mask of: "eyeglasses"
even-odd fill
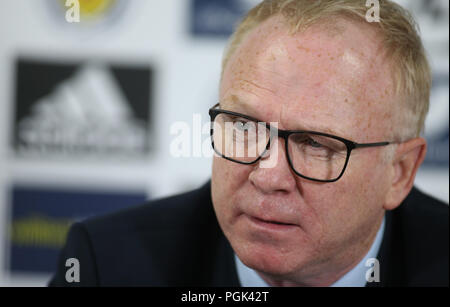
[[[274,137],[280,137],[284,139],[287,160],[294,173],[303,178],[320,182],[333,182],[341,178],[347,166],[352,149],[368,147],[386,146],[394,142],[358,143],[336,136],[320,132],[300,130],[284,130],[278,129],[268,123],[259,121],[249,116],[231,111],[219,109],[219,102],[208,111],[211,118],[211,140],[214,151],[220,156],[231,161],[242,164],[252,164],[261,159],[270,148],[270,143]]]

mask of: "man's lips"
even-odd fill
[[[282,222],[276,219],[266,218],[262,218],[246,214],[244,214],[245,216],[249,221],[251,223],[257,227],[258,227],[271,230],[282,231],[290,230],[296,227],[298,227],[298,225],[289,223]]]

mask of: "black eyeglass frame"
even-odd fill
[[[285,144],[286,157],[291,168],[296,175],[306,179],[318,182],[334,182],[340,179],[345,171],[349,161],[350,155],[353,149],[384,146],[395,143],[391,142],[361,143],[357,143],[341,137],[321,132],[304,130],[283,130],[272,126],[268,123],[259,120],[247,115],[227,110],[219,109],[220,103],[218,103],[208,110],[211,120],[210,136],[213,149],[218,155],[227,160],[241,164],[249,165],[255,163],[260,160],[269,149],[273,135],[271,134],[265,149],[263,153],[255,160],[251,162],[245,162],[236,160],[225,156],[216,149],[214,145],[213,132],[214,134],[213,124],[216,117],[220,114],[226,114],[243,118],[259,123],[264,123],[269,131],[275,131],[278,137],[284,138]],[[323,180],[309,177],[302,174],[296,171],[289,155],[288,142],[289,136],[298,133],[305,133],[329,137],[341,141],[346,145],[347,151],[346,160],[343,168],[339,176],[334,179]]]

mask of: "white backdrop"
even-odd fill
[[[58,11],[49,0],[3,0],[0,4],[0,223],[0,285],[45,285],[49,275],[31,274],[9,274],[3,265],[8,259],[5,250],[9,215],[10,187],[18,183],[44,187],[60,186],[90,189],[129,190],[146,191],[150,198],[160,197],[197,187],[210,177],[211,158],[174,158],[170,156],[169,149],[174,136],[170,134],[170,125],[177,121],[193,122],[193,113],[201,114],[202,122],[208,122],[207,109],[217,101],[221,57],[226,41],[223,37],[195,36],[189,29],[193,2],[185,0],[130,0],[112,20],[100,25],[84,28],[67,24],[56,16]],[[107,159],[67,160],[43,156],[32,158],[19,157],[12,148],[11,144],[15,107],[15,67],[18,56],[28,58],[36,58],[56,62],[96,60],[135,65],[149,65],[154,69],[152,118],[155,132],[150,141],[155,148],[148,155],[137,159],[111,160]],[[432,60],[434,72],[448,77],[448,1],[442,0],[445,15],[438,30],[425,14],[420,20],[428,51]],[[449,175],[448,164],[425,166],[420,169],[416,184],[424,190],[449,203]],[[439,92],[439,103],[432,104],[433,117],[428,125],[432,129],[446,129],[448,143],[448,84],[443,93]],[[410,3],[422,1],[401,1],[419,12],[422,7]],[[203,133],[201,141],[209,136]],[[442,117],[443,109],[447,114]],[[439,117],[439,126],[435,123]],[[242,1],[251,3],[256,1]]]

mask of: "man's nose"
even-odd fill
[[[272,142],[268,155],[267,154],[255,165],[255,169],[249,174],[249,180],[259,189],[263,192],[268,194],[278,192],[283,192],[287,193],[293,191],[296,186],[296,179],[287,159],[284,141],[282,138],[278,138]]]

